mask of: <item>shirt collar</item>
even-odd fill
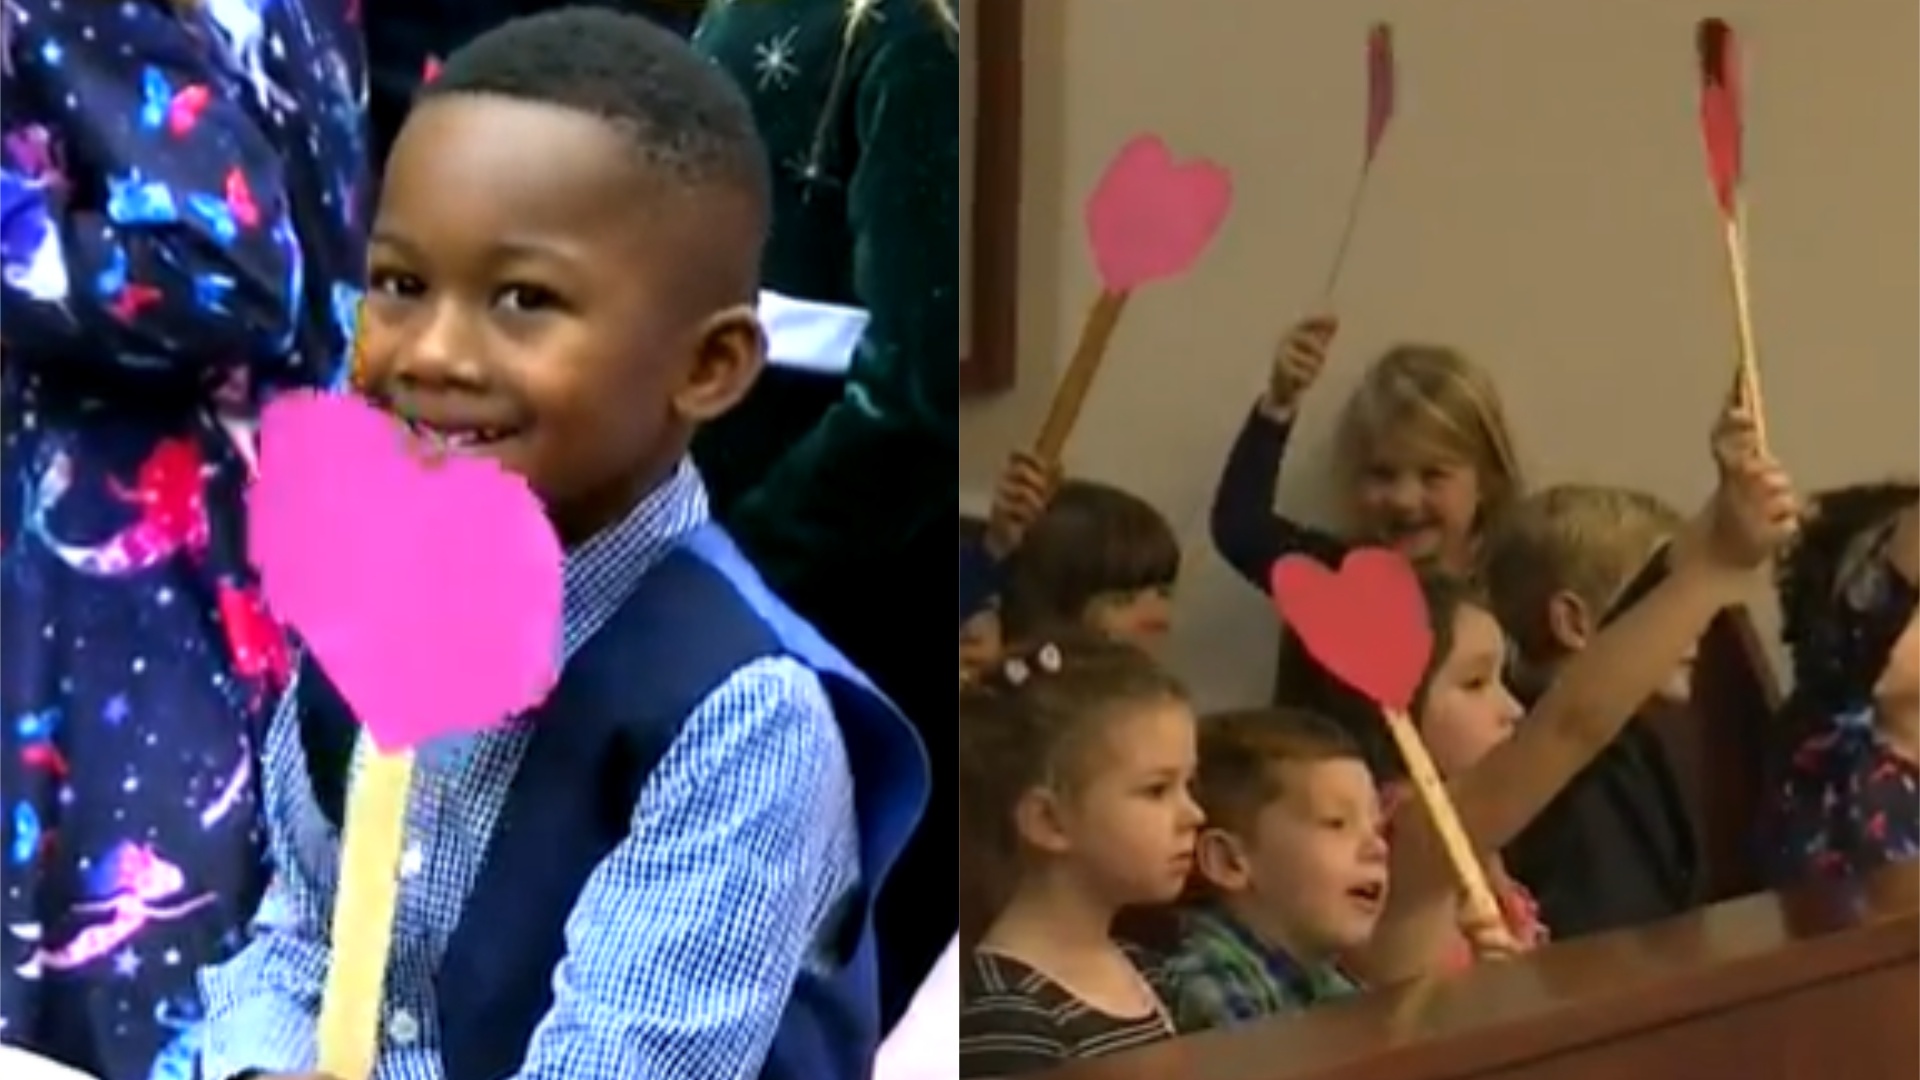
[[[643,575],[688,535],[708,523],[711,514],[704,486],[691,462],[683,459],[670,476],[641,499],[624,518],[566,553],[563,566],[563,613],[571,637],[575,629],[598,627],[629,597]]]

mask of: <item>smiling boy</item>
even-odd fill
[[[920,811],[928,784],[923,755],[902,717],[812,630],[776,602],[709,518],[704,490],[685,453],[694,430],[742,397],[763,361],[754,301],[768,210],[766,162],[739,91],[672,36],[637,18],[579,8],[508,23],[449,58],[407,119],[392,153],[372,234],[359,389],[410,425],[527,477],[566,544],[563,670],[554,695],[525,722],[482,737],[464,754],[422,763],[415,779],[375,1080],[864,1080],[879,1038],[871,902]],[[340,815],[354,747],[354,718],[309,659],[270,733],[264,801],[278,876],[251,946],[204,978],[208,1012],[202,1073],[209,1079],[310,1075],[317,1058],[314,1027],[338,868]],[[448,543],[486,522],[447,522]]]
[[[1387,847],[1381,832],[1383,818],[1373,779],[1357,747],[1339,727],[1310,713],[1286,710],[1261,710],[1203,718],[1195,794],[1208,819],[1197,850],[1196,869],[1201,899],[1188,912],[1181,946],[1167,964],[1180,1029],[1199,1030],[1300,1011],[1359,993],[1360,985],[1341,967],[1338,959],[1367,945],[1385,902],[1388,879]]]

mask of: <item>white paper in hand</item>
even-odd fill
[[[768,340],[768,365],[844,379],[851,367],[855,353],[870,320],[869,313],[861,308],[797,299],[764,289],[758,296],[757,313]]]

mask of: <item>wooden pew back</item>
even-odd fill
[[[1561,944],[1527,959],[1372,995],[1310,1014],[1175,1041],[1134,1053],[1077,1064],[1030,1080],[1693,1080],[1712,1075],[1754,1080],[1909,1080],[1920,1075],[1920,1046],[1913,1023],[1920,1006],[1920,867],[1906,865],[1846,888],[1827,887],[1740,898],[1658,926]]]
[[[1759,823],[1764,819],[1774,768],[1783,753],[1773,725],[1782,698],[1779,685],[1749,612],[1742,607],[1724,613],[1703,637],[1695,667],[1692,708],[1652,723],[1670,756],[1682,792],[1700,829],[1708,902],[1747,895],[1764,887],[1757,845]]]

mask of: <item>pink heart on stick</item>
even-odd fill
[[[268,606],[292,627],[383,752],[412,748],[434,739],[497,727],[544,700],[556,681],[561,636],[562,548],[539,503],[523,480],[482,459],[451,455],[432,459],[393,419],[353,396],[300,392],[280,396],[265,409],[260,427],[260,472],[249,493],[249,548]]]
[[[1276,562],[1271,575],[1272,596],[1282,619],[1322,667],[1388,710],[1406,711],[1414,699],[1432,654],[1433,637],[1418,576],[1404,556],[1386,549],[1366,548],[1349,552],[1337,572],[1306,556],[1288,556]]]
[[[1219,231],[1232,204],[1232,181],[1227,169],[1205,159],[1178,164],[1164,142],[1155,136],[1140,136],[1127,143],[1107,169],[1085,207],[1086,225],[1098,272],[1107,292],[1123,293],[1188,272]]]

